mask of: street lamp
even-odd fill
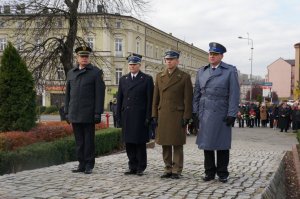
[[[251,66],[250,81],[250,101],[252,101],[252,72],[253,56],[253,38],[252,40],[249,36],[249,33],[247,33],[248,37],[246,38],[240,36],[237,38],[242,39],[246,39],[248,40],[248,44],[249,46],[249,41],[251,41],[251,56],[250,60],[251,62]]]

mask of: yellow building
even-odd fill
[[[116,94],[120,77],[128,72],[126,57],[131,53],[137,53],[143,56],[141,70],[154,77],[159,72],[164,69],[163,60],[164,52],[168,50],[176,50],[181,52],[179,67],[191,75],[193,84],[195,81],[196,73],[199,68],[207,63],[208,52],[200,49],[193,45],[181,40],[150,25],[130,16],[124,16],[117,14],[105,14],[97,13],[90,13],[80,14],[80,18],[81,22],[78,29],[78,35],[82,37],[93,50],[94,54],[91,61],[104,70],[104,78],[106,86],[106,91],[105,108],[108,108],[109,102]],[[16,37],[14,33],[16,29],[22,26],[22,20],[26,14],[20,14],[4,13],[0,15],[0,53],[5,48],[7,41],[12,41],[20,52],[24,48],[23,44],[25,40],[30,40],[37,43],[42,41],[42,39],[31,35],[26,35]],[[42,96],[41,103],[45,106],[63,102],[64,78],[62,67],[51,74],[47,75],[47,79],[41,83],[39,92]],[[64,18],[58,16],[57,29],[48,35],[62,33],[67,31],[68,25]],[[32,25],[34,29],[39,27],[39,20]],[[12,18],[12,21],[7,20]]]

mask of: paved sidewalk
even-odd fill
[[[146,170],[146,175],[141,177],[137,176],[126,176],[122,174],[127,168],[127,158],[125,153],[118,154],[101,157],[96,159],[96,166],[92,175],[78,174],[74,174],[70,170],[78,165],[76,162],[40,169],[25,171],[15,174],[0,176],[0,199],[31,198],[49,198],[53,199],[68,198],[75,198],[79,199],[88,198],[159,198],[163,199],[168,198],[177,199],[188,198],[242,198],[260,198],[262,192],[268,184],[271,177],[277,169],[282,158],[286,150],[291,150],[292,144],[297,143],[294,133],[280,133],[269,128],[243,128],[245,129],[233,128],[233,144],[230,156],[230,167],[229,165],[230,177],[229,182],[224,184],[217,181],[203,182],[201,178],[204,172],[203,165],[203,151],[199,150],[195,144],[195,136],[189,136],[187,140],[189,142],[184,146],[185,160],[183,174],[182,178],[178,180],[168,179],[161,179],[160,176],[163,172],[163,164],[161,152],[161,147],[157,145],[154,149],[148,149],[148,166]]]

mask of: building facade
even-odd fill
[[[294,88],[295,66],[295,60],[286,60],[282,58],[279,58],[268,66],[267,68],[268,72],[267,77],[267,82],[272,82],[272,91],[276,92],[279,98],[284,99],[284,98],[288,99],[292,98]]]
[[[208,53],[205,51],[195,46],[177,38],[135,18],[128,16],[122,16],[118,14],[105,14],[97,13],[90,13],[82,14],[78,17],[86,19],[84,30],[78,29],[78,33],[93,50],[92,62],[104,70],[104,79],[106,86],[106,95],[105,104],[107,109],[110,100],[116,95],[120,77],[128,72],[127,62],[126,57],[131,53],[137,53],[143,55],[141,70],[155,77],[156,74],[165,68],[163,57],[165,51],[170,50],[175,50],[180,51],[180,63],[179,67],[191,75],[193,84],[195,82],[196,72],[202,66],[207,64]],[[21,45],[23,40],[32,40],[32,42],[42,42],[43,38],[33,37],[29,34],[22,37],[15,37],[14,31],[22,25],[22,18],[25,14],[2,13],[0,16],[0,56],[8,41],[12,41],[18,50],[22,53],[23,46]],[[55,75],[48,75],[46,79],[40,85],[41,102],[43,106],[48,106],[52,104],[62,104],[64,93],[64,84],[65,78],[63,68],[61,68],[56,71],[54,71]],[[66,33],[68,26],[67,21],[61,17],[57,27],[61,33]],[[104,21],[104,18],[110,22],[109,28]],[[9,19],[10,23],[5,23]],[[38,26],[38,20],[35,25]]]

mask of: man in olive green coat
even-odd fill
[[[186,142],[186,126],[189,120],[192,116],[192,96],[193,90],[190,75],[180,70],[177,66],[179,63],[179,53],[175,51],[167,51],[164,58],[166,66],[166,70],[157,74],[155,84],[153,100],[152,115],[154,121],[157,121],[156,136],[156,143],[162,146],[163,154],[163,158],[165,165],[165,173],[160,177],[165,178],[179,179],[183,168],[183,146]]]

